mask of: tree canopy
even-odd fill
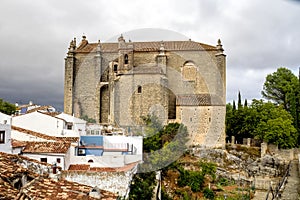
[[[300,105],[299,82],[298,77],[293,74],[291,70],[282,67],[277,69],[277,71],[271,74],[267,75],[263,88],[262,94],[264,98],[270,100],[278,105],[282,105],[286,111],[288,111],[293,117],[293,122],[296,129],[300,130]]]
[[[4,99],[0,99],[0,112],[4,113],[8,115],[14,114],[16,110],[16,106],[15,105],[5,101],[2,100]]]
[[[297,131],[293,124],[293,118],[291,114],[284,109],[283,105],[278,105],[271,102],[265,102],[262,100],[256,100],[254,99],[251,105],[247,106],[248,105],[241,106],[236,111],[231,104],[227,104],[226,109],[226,132],[228,136],[235,136],[238,142],[241,143],[243,138],[254,138],[271,143],[277,144],[281,148],[289,148],[297,146],[297,140],[298,136]]]

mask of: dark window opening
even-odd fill
[[[0,143],[5,143],[5,131],[0,131]]]
[[[138,86],[138,93],[142,93],[142,87],[140,86]]]
[[[72,130],[72,124],[70,122],[68,125],[67,123],[67,128],[68,130]]]
[[[43,162],[47,163],[47,158],[41,158],[40,161]]]
[[[78,156],[82,156],[86,155],[86,153],[85,149],[78,149]]]
[[[173,92],[169,90],[168,93],[169,93],[168,96],[169,94],[168,110],[168,119],[176,119],[176,96]]]
[[[93,160],[88,160],[88,163],[93,163]]]
[[[96,188],[93,188],[91,192],[98,192]]]
[[[116,63],[113,68],[113,71],[116,72],[118,71],[118,65]]]
[[[128,56],[129,55],[125,54],[124,59],[124,64],[128,64]]]
[[[57,163],[61,163],[61,159],[59,158],[56,159]]]

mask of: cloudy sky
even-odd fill
[[[111,40],[122,33],[134,41],[140,39],[137,35],[131,34],[133,30],[152,30],[163,29],[172,31],[192,40],[213,45],[217,44],[217,38],[221,39],[227,58],[227,101],[235,100],[239,89],[243,97],[248,99],[261,98],[261,90],[266,75],[275,71],[279,67],[283,66],[287,67],[297,74],[300,66],[300,2],[293,0],[190,0],[186,1],[180,0],[127,0],[91,0],[87,1],[71,0],[44,0],[40,1],[30,0],[1,0],[0,25],[0,98],[11,102],[28,103],[29,99],[35,103],[46,105],[50,104],[62,110],[63,106],[63,91],[64,59],[70,41],[75,37],[79,40],[84,33],[90,42]]]

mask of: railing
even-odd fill
[[[271,200],[273,200],[278,197],[279,197],[280,193],[279,193],[281,188],[285,183],[287,181],[287,177],[289,176],[291,165],[291,161],[290,161],[287,168],[285,173],[281,180],[277,185],[274,191],[271,185],[270,186],[270,187],[268,191],[266,196],[266,200],[269,200],[269,195],[271,192],[272,196]]]

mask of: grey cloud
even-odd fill
[[[277,67],[284,66],[296,71],[299,66],[300,38],[300,24],[299,20],[300,4],[289,0],[268,0],[264,1],[256,0],[251,1],[243,0],[239,1],[231,0],[225,1],[219,0],[163,1],[156,0],[150,1],[141,1],[137,0],[129,1],[106,1],[100,0],[81,1],[77,0],[73,1],[45,0],[41,1],[25,0],[21,1],[13,0],[2,0],[0,18],[0,97],[12,102],[19,101],[26,103],[30,100],[42,104],[51,104],[62,109],[63,97],[64,60],[70,40],[76,37],[79,42],[84,32],[90,42],[114,40],[123,32],[125,38],[138,41],[143,39],[164,40],[178,38],[190,38],[196,41],[215,45],[218,38],[221,38],[227,55],[227,100],[235,99],[238,89],[246,99],[259,98],[265,75],[274,71]],[[171,29],[174,34],[167,33],[163,30],[158,34],[152,29],[143,29],[145,28]],[[140,29],[137,31],[130,31],[134,29]]]

